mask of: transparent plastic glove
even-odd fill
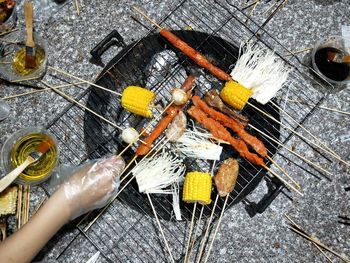
[[[103,207],[117,193],[120,182],[119,178],[125,166],[125,163],[122,157],[113,156],[107,159],[101,159],[93,164],[86,165],[78,171],[62,185],[67,201],[72,213],[71,220],[91,210]]]

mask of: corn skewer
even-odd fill
[[[143,11],[136,7],[133,7],[134,9],[146,19],[152,23],[154,25],[160,29],[162,29],[163,28],[152,19],[146,15]],[[308,163],[312,163],[312,165],[319,168],[324,171],[326,171],[329,175],[330,173],[319,166],[308,160],[304,158],[301,159],[306,160],[307,160]],[[284,2],[280,5],[279,9],[285,5],[288,0],[284,0]],[[278,122],[277,120],[267,114],[267,116],[268,116]],[[292,131],[290,132],[296,133],[295,131],[289,128]],[[305,138],[303,139],[307,140],[309,139]],[[296,156],[301,156],[297,154],[296,154]],[[257,108],[259,110],[263,112],[263,111]],[[248,101],[249,105],[251,105],[250,103],[249,103]],[[255,106],[252,105],[254,108]],[[249,126],[251,126],[250,123]],[[283,145],[282,142],[281,145]],[[283,126],[282,123],[281,125]]]
[[[290,118],[293,122],[297,124],[297,126],[301,128],[305,131],[318,143],[324,147],[332,153],[339,158],[342,158],[336,152],[331,149],[326,145],[319,139],[308,130],[302,125],[297,122],[296,120],[280,107],[272,101],[271,100],[271,104],[275,106],[278,110],[283,111],[284,114]]]
[[[223,216],[230,194],[227,194],[221,211],[215,231],[210,243],[208,251],[204,261],[204,263],[206,263],[208,259],[214,242],[217,234],[220,227]],[[200,257],[198,262],[200,262],[200,258],[201,259]]]
[[[197,203],[198,202],[195,202],[193,208],[191,220],[189,234],[187,242],[185,255],[184,262],[185,263],[187,263],[188,257],[189,249],[191,238],[192,232],[194,221],[196,211]]]
[[[156,212],[155,208],[150,197],[149,193],[147,193],[147,196],[151,206],[157,223],[162,236],[165,243],[167,249],[170,256],[171,262],[175,262],[172,255],[169,245],[165,237],[162,227],[158,218],[158,216]]]
[[[298,103],[311,106],[314,107],[319,107],[319,108],[331,111],[336,112],[341,114],[350,115],[350,112],[348,112],[334,108],[330,108],[325,106],[320,105],[320,106],[312,104],[308,103],[310,102],[305,102],[297,100],[288,99],[286,100],[294,103]]]
[[[209,220],[207,224],[207,226],[204,237],[202,239],[199,254],[196,262],[199,263],[205,246],[205,240],[207,239],[209,232],[211,223],[213,219],[214,212],[216,207],[219,196],[220,195],[216,195],[216,196],[213,207]]]
[[[22,93],[17,94],[4,97],[3,97],[0,99],[7,100],[11,99],[28,95],[36,93],[43,92],[51,90],[50,88],[44,88],[42,89],[38,89]],[[74,86],[79,85],[85,83],[83,82],[74,82],[76,83],[71,83],[55,86],[55,88],[61,88]]]
[[[291,128],[285,125],[273,117],[269,114],[259,108],[248,102],[247,103],[247,104],[263,114],[264,115],[278,124],[282,127],[290,131],[294,134],[308,142],[312,144],[316,147],[331,155],[338,160],[350,167],[350,164],[345,161],[332,152],[323,148],[309,139],[308,139],[299,133],[295,131]]]
[[[306,233],[301,227],[297,225],[286,215],[285,215],[288,220],[295,226],[289,229],[300,235],[309,241],[313,243],[323,249],[331,253],[342,260],[347,263],[350,262],[349,260],[338,253],[334,251],[325,245],[323,244],[314,237],[311,236],[307,234]]]
[[[191,238],[191,235],[193,226],[193,222],[196,209],[196,206],[197,202],[195,202],[195,205],[193,209],[192,216],[191,224],[190,228],[189,237],[186,249],[185,258],[184,263],[187,263],[187,256],[189,253],[189,257],[188,260],[190,260],[190,258],[193,246],[194,246],[195,238],[199,229],[199,227],[201,219],[204,209],[204,205],[202,205],[200,215],[197,221],[198,222],[197,225],[196,230],[194,234],[193,238]],[[211,175],[213,176],[213,173],[216,162],[216,160],[214,160],[211,171]],[[215,208],[216,203],[215,202],[213,209],[214,212],[216,207]],[[190,247],[190,243],[191,239],[192,239],[191,245]],[[220,144],[221,143],[217,144],[220,145]]]
[[[312,242],[312,243],[326,258],[330,263],[334,263],[333,262],[328,256],[316,243]],[[303,231],[301,227],[294,222],[286,213],[285,216],[290,223],[294,226],[302,231]]]

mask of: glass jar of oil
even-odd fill
[[[45,53],[44,49],[38,46],[36,47],[35,56],[36,68],[26,68],[25,66],[26,48],[24,47],[15,52],[14,58],[12,63],[12,67],[15,73],[21,76],[24,76],[29,74],[36,70],[40,67],[40,65],[44,63],[45,57]]]
[[[1,159],[2,165],[6,173],[9,172],[21,164],[28,156],[31,152],[35,151],[37,146],[43,141],[49,138],[52,142],[52,146],[46,153],[42,155],[40,159],[27,167],[18,178],[17,182],[24,184],[35,185],[40,183],[48,179],[53,171],[56,167],[58,158],[58,154],[57,143],[53,135],[44,129],[39,127],[31,127],[19,131],[8,138],[3,147],[1,154]]]

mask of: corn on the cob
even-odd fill
[[[183,201],[190,203],[197,202],[203,205],[207,205],[211,203],[212,178],[211,177],[209,173],[199,172],[188,172],[185,178],[183,190]]]
[[[220,94],[220,97],[228,104],[239,110],[242,110],[251,96],[252,94],[252,90],[246,88],[237,82],[233,81],[227,81],[225,85]]]
[[[152,117],[153,115],[151,109],[153,105],[155,97],[156,97],[154,93],[152,91],[136,86],[128,86],[128,87],[124,89],[122,96],[121,103],[122,101],[122,107],[131,112],[137,115],[139,115],[145,117]]]
[[[0,195],[0,216],[4,216],[8,215],[13,214],[16,212],[17,192],[17,187],[13,186],[14,187],[9,187],[3,191]]]

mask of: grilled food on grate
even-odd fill
[[[233,190],[236,184],[237,179],[239,170],[239,166],[238,161],[232,158],[227,158],[221,165],[217,173],[214,177],[214,181],[219,195],[221,196],[219,197],[224,197],[231,193]]]

